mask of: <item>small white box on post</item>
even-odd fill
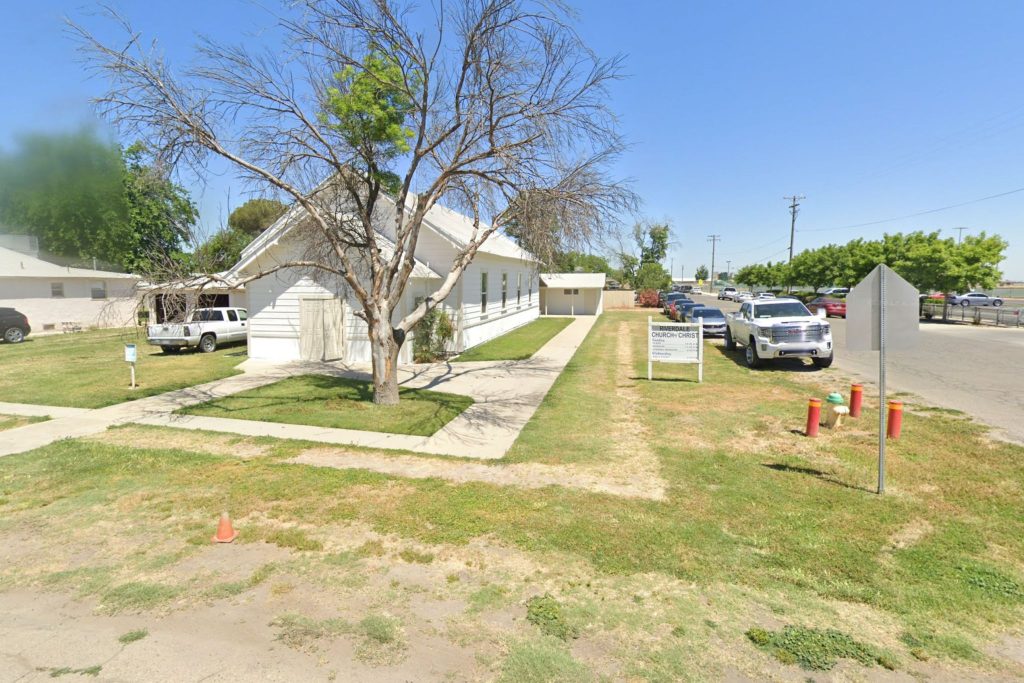
[[[132,389],[136,388],[135,365],[137,361],[137,344],[125,344],[124,353],[124,358],[126,362],[130,364],[130,371],[131,383],[130,385]]]

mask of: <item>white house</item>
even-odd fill
[[[553,273],[540,275],[541,293],[540,304],[542,315],[600,315],[603,311],[603,299],[606,277],[605,273]]]
[[[371,362],[366,323],[353,314],[362,307],[343,279],[315,269],[285,268],[246,284],[249,321],[248,351],[250,358],[277,361],[308,360],[339,360],[353,364]],[[485,241],[451,293],[439,307],[451,317],[456,332],[452,351],[460,352],[534,320],[539,316],[539,288],[536,259],[502,234],[493,234]],[[460,251],[470,241],[475,227],[470,219],[451,209],[436,205],[426,214],[416,247],[416,264],[399,308],[394,313],[395,324],[417,305],[419,299],[435,292]],[[295,205],[244,250],[240,261],[226,274],[230,277],[253,275],[307,254],[311,246],[305,237],[310,229],[304,210]],[[378,246],[385,255],[394,251],[393,235],[384,234],[394,224],[385,217],[378,223],[383,226],[377,235]],[[403,346],[399,362],[411,362],[411,338]]]
[[[113,327],[135,325],[137,275],[62,266],[39,259],[31,254],[0,247],[0,307],[14,308],[26,315],[34,332],[59,331],[69,322],[82,327]]]

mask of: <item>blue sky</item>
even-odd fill
[[[796,250],[891,231],[926,229],[951,234],[959,226],[1002,234],[1011,244],[1004,267],[1007,277],[1024,280],[1024,192],[913,218],[856,228],[847,227],[952,205],[1024,187],[1024,92],[1019,79],[1024,70],[1024,2],[731,2],[619,2],[593,0],[579,3],[582,34],[601,55],[624,54],[629,78],[613,86],[612,105],[632,146],[616,170],[634,181],[647,217],[671,220],[676,239],[670,258],[677,274],[711,262],[709,234],[721,234],[716,267],[784,258],[790,232],[785,195],[806,194],[797,223]],[[88,100],[103,84],[86,76],[62,27],[61,16],[84,17],[90,5],[68,0],[38,0],[32,3],[6,3],[0,33],[0,89],[5,95],[0,112],[0,145],[7,145],[19,131],[73,127],[90,115]],[[273,21],[259,6],[237,0],[122,1],[116,5],[147,35],[158,37],[173,62],[187,63],[198,32],[223,40],[260,40],[260,31]],[[246,192],[229,174],[219,173],[192,187],[207,227],[216,227]]]

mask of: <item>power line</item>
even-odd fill
[[[800,232],[825,232],[851,229],[870,226],[891,222],[899,221],[949,210],[1018,193],[1024,192],[1024,187],[979,198],[955,204],[901,216],[856,224],[832,228],[823,228],[804,230]]]

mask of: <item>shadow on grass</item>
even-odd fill
[[[780,472],[807,475],[818,479],[825,482],[849,489],[862,491],[874,494],[874,490],[858,485],[845,482],[837,478],[834,474],[813,468],[807,467],[788,465],[781,463],[761,463],[763,467]]]
[[[819,368],[809,361],[802,358],[795,357],[769,360],[764,360],[757,371],[762,372],[818,372],[826,368]],[[724,346],[710,345],[724,357],[742,367],[747,368],[744,352],[741,348],[730,353]]]

